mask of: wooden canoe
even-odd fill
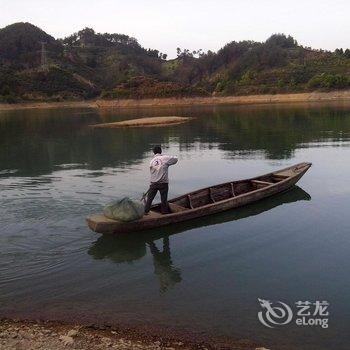
[[[106,218],[103,214],[92,215],[87,218],[88,225],[93,231],[104,234],[123,233],[141,231],[184,221],[240,207],[284,191],[295,185],[311,166],[311,163],[299,163],[299,164],[270,173],[253,178],[225,183],[197,190],[173,199],[169,200],[169,205],[171,213],[163,215],[160,212],[160,204],[153,205],[149,214],[138,220],[131,222],[122,222]]]
[[[88,251],[89,255],[98,260],[105,259],[109,259],[115,263],[132,262],[140,259],[146,255],[147,249],[146,245],[161,239],[167,239],[172,236],[191,230],[225,223],[239,220],[258,215],[271,210],[279,206],[302,201],[310,201],[311,197],[309,194],[296,185],[289,190],[268,198],[253,203],[247,206],[226,211],[171,225],[165,227],[160,227],[137,234],[131,234],[127,233],[123,234],[107,235],[101,235],[90,247]]]

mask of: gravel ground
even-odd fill
[[[121,330],[103,327],[84,326],[80,326],[55,322],[42,322],[22,321],[5,319],[0,321],[0,350],[64,350],[71,349],[84,350],[107,349],[114,349],[127,350],[131,349],[150,350],[169,350],[192,349],[210,350],[212,349],[253,350],[268,350],[262,347],[258,347],[252,343],[246,340],[235,342],[216,342],[209,338],[208,341],[198,340],[191,338],[180,341],[171,336],[157,336],[149,334],[143,334],[130,329],[125,329]]]

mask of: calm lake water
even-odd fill
[[[54,319],[82,319],[109,322],[154,323],[255,340],[275,349],[348,349],[350,318],[350,215],[350,104],[329,104],[216,107],[99,111],[84,109],[41,110],[0,112],[0,219],[0,314],[20,317],[46,317]],[[179,155],[179,163],[170,170],[171,183],[170,197],[213,184],[253,176],[304,161],[311,161],[314,165],[293,190],[237,210],[137,235],[104,237],[89,231],[84,218],[91,213],[100,212],[103,206],[117,196],[129,195],[138,198],[147,187],[150,150],[154,144],[162,144],[166,153]],[[297,301],[329,301],[329,326],[326,330],[318,326],[296,326],[295,322],[270,329],[260,323],[257,315],[261,308],[257,298],[288,303],[295,313]],[[89,124],[156,115],[180,115],[196,117],[186,124],[161,128],[98,130],[88,129]]]

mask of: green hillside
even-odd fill
[[[291,37],[280,34],[273,35],[263,43],[251,41],[231,42],[217,52],[208,52],[184,50],[178,49],[178,57],[173,60],[166,60],[166,56],[157,50],[143,48],[136,39],[123,34],[96,33],[92,28],[86,28],[66,38],[57,40],[37,27],[29,23],[15,23],[0,30],[0,102],[75,100],[95,98],[132,98],[209,95],[233,95],[298,92],[318,90],[325,91],[350,88],[350,50],[339,49],[334,52],[315,50],[301,46]]]

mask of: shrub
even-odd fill
[[[18,102],[18,98],[12,94],[9,94],[5,95],[0,95],[0,102],[4,103],[8,103],[11,104],[16,103]]]
[[[126,99],[130,98],[134,99],[145,98],[157,98],[172,97],[195,96],[204,96],[209,94],[206,91],[199,87],[187,85],[179,83],[159,81],[148,77],[139,76],[131,78],[128,82],[118,85],[112,90],[105,90],[101,93],[100,97],[104,99],[112,99],[117,98]]]
[[[346,76],[339,74],[328,74],[322,73],[311,78],[307,84],[309,88],[333,89],[344,89],[350,87],[350,78]]]

